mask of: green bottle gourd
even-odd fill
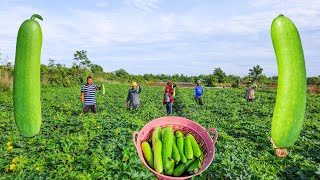
[[[272,140],[277,151],[276,154],[281,157],[286,156],[287,153],[285,148],[293,146],[301,131],[305,114],[306,104],[306,93],[307,89],[306,76],[306,71],[303,50],[300,37],[297,29],[293,22],[283,15],[280,15],[272,21],[271,32],[272,41],[277,61],[278,69],[278,85],[276,101],[272,122],[271,132]]]
[[[173,159],[175,162],[175,164],[178,164],[180,162],[181,158],[181,156],[177,147],[176,141],[176,137],[174,135],[173,148],[172,155]]]
[[[165,172],[170,169],[173,160],[172,157],[173,150],[174,134],[173,127],[169,126],[165,128],[164,129],[162,137],[163,146],[162,149],[163,167],[165,171]]]
[[[41,113],[40,90],[40,61],[42,42],[42,31],[39,23],[34,19],[37,18],[41,20],[43,19],[40,15],[34,14],[31,18],[23,22],[19,29],[17,38],[16,49],[15,63],[14,70],[13,93],[14,113],[15,118],[15,122],[20,133],[22,135],[26,137],[32,137],[36,135],[40,132],[41,124]]]
[[[186,163],[187,161],[187,159],[184,152],[184,134],[180,131],[176,131],[177,145],[177,147],[179,151],[181,159],[180,159],[182,163]]]
[[[154,170],[159,173],[162,174],[163,174],[163,168],[162,151],[162,144],[161,140],[157,140],[153,145],[154,157]]]
[[[151,148],[148,142],[144,141],[145,142],[142,142],[141,146],[143,154],[148,165],[152,168],[154,168],[154,156]]]
[[[102,93],[104,96],[105,92],[105,86],[103,82],[102,84]]]

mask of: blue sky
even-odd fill
[[[263,73],[268,76],[277,75],[277,67],[270,34],[271,21],[281,13],[290,18],[296,25],[299,30],[304,50],[307,72],[307,76],[320,76],[320,1],[316,0],[271,0],[227,0],[223,1],[211,0],[111,0],[107,1],[97,0],[86,1],[74,0],[37,1],[33,0],[0,0],[0,51],[3,56],[8,56],[10,60],[14,62],[16,38],[18,29],[22,22],[36,13],[42,15],[44,21],[40,22],[43,32],[43,41],[41,63],[48,64],[49,57],[57,62],[70,67],[73,61],[73,55],[76,50],[87,50],[89,59],[94,63],[101,65],[106,73],[112,71],[123,68],[132,74],[143,74],[147,73],[160,74],[182,74],[189,75],[210,74],[218,66],[228,74],[244,76],[248,74],[249,69],[258,64],[264,68]]]

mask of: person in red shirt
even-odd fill
[[[174,101],[174,93],[175,95],[173,84],[169,79],[165,88],[163,103],[163,105],[166,105],[167,115],[173,114],[172,113],[172,105]]]

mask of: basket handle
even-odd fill
[[[212,128],[208,128],[207,130],[208,134],[210,131],[214,133],[214,135],[213,146],[217,141],[218,137],[218,133],[216,129]]]
[[[138,131],[134,131],[132,135],[133,142],[137,150],[137,141],[136,136],[140,134],[139,133]]]

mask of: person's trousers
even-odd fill
[[[172,104],[174,103],[170,102],[166,102],[166,106],[167,114],[168,115],[172,114]]]
[[[91,112],[96,113],[97,112],[96,109],[96,105],[85,105],[84,109],[83,107],[83,112],[86,113],[90,111],[91,109]]]
[[[203,101],[201,96],[199,97],[195,97],[195,99],[197,103],[197,104],[202,105],[203,105]]]

